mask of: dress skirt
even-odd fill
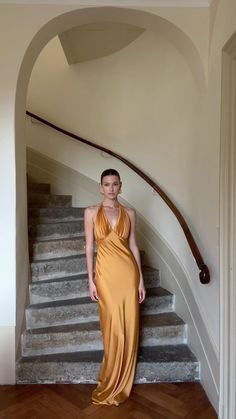
[[[128,398],[133,384],[136,368],[139,333],[139,305],[138,301],[139,271],[136,261],[128,245],[128,239],[130,228],[130,222],[129,217],[123,206],[119,205],[119,216],[116,225],[112,228],[106,216],[102,204],[98,211],[95,222],[95,237],[97,245],[97,252],[95,274],[95,279],[98,296],[98,302],[100,323],[103,339],[104,353],[97,381],[97,386],[92,394],[92,402],[95,404],[118,405],[123,402]]]

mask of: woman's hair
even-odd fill
[[[114,169],[107,169],[103,171],[101,175],[101,184],[103,179],[105,176],[114,175],[112,176],[117,176],[119,179],[120,182],[120,175],[118,171]]]

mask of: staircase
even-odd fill
[[[28,205],[29,239],[32,279],[29,286],[30,304],[26,309],[26,329],[22,336],[21,348],[22,356],[17,362],[17,383],[95,383],[102,358],[102,335],[99,327],[98,306],[88,297],[88,285],[84,244],[83,221],[83,208],[72,208],[72,196],[51,195],[49,184],[28,184]],[[174,311],[174,296],[168,291],[160,286],[159,271],[143,265],[144,280],[147,291],[146,299],[140,306],[140,341],[138,359],[135,379],[135,383],[160,382],[199,381],[199,365],[198,361],[187,345],[187,326]]]

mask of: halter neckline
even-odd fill
[[[121,214],[121,205],[122,204],[118,203],[119,212],[118,217],[114,226],[113,228],[108,218],[104,209],[104,207],[102,203],[101,202],[101,206],[102,212],[105,218],[107,223],[112,231],[114,231],[116,228],[120,220]]]

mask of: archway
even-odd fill
[[[20,209],[17,213],[17,224],[21,223],[23,218],[25,225],[25,233],[23,237],[17,239],[16,250],[17,269],[16,276],[22,276],[22,259],[27,265],[27,249],[26,208],[25,143],[24,135],[25,123],[26,97],[29,80],[34,63],[44,46],[57,34],[82,24],[107,20],[118,22],[129,23],[134,25],[143,27],[162,34],[181,51],[186,58],[188,62],[199,90],[204,92],[205,84],[205,79],[203,66],[196,47],[187,35],[175,25],[165,19],[153,14],[141,11],[129,9],[105,7],[74,10],[58,16],[51,20],[41,28],[31,41],[24,57],[19,73],[16,92],[15,113],[16,158],[16,201],[21,203]],[[17,311],[23,315],[23,308],[18,306]],[[17,340],[19,340],[20,330],[18,327],[18,331]],[[20,318],[18,324],[21,324],[22,320]],[[21,197],[25,197],[24,202]],[[17,274],[21,271],[21,275]]]

